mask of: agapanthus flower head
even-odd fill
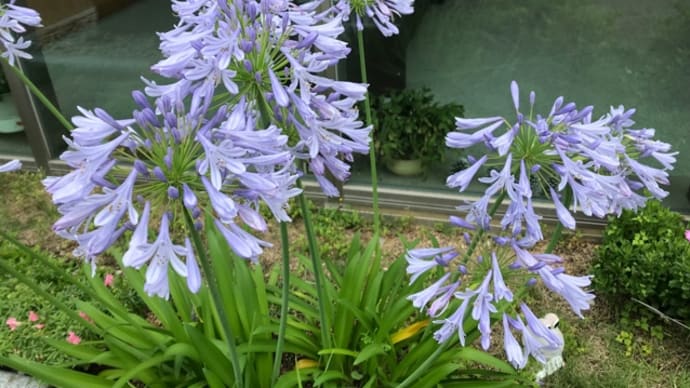
[[[501,218],[501,226],[513,236],[521,236],[535,243],[543,238],[532,203],[532,197],[535,192],[550,197],[554,203],[559,220],[565,227],[573,229],[576,222],[570,211],[579,210],[589,216],[603,217],[612,214],[618,214],[624,209],[635,209],[643,205],[647,199],[646,190],[655,198],[663,198],[668,194],[659,186],[668,184],[668,171],[672,169],[677,152],[672,152],[669,144],[654,139],[654,129],[632,129],[635,110],[618,107],[597,119],[593,119],[593,106],[580,109],[573,103],[565,103],[563,96],[556,99],[547,115],[542,116],[534,112],[535,92],[530,92],[529,113],[523,113],[520,108],[520,91],[517,83],[512,81],[510,90],[517,118],[512,121],[499,116],[483,118],[456,118],[457,130],[448,134],[446,142],[449,147],[463,149],[483,145],[487,153],[469,167],[449,177],[447,185],[465,191],[482,167],[489,171],[489,176],[477,179],[488,186],[480,200],[458,208],[468,212],[468,220],[486,229],[489,223],[487,204],[500,195],[506,195],[510,200],[508,209]]]
[[[38,12],[30,8],[15,5],[16,0],[11,0],[7,2],[0,3],[0,43],[3,49],[0,55],[8,61],[10,65],[14,66],[18,58],[29,59],[33,57],[25,51],[31,46],[31,41],[24,40],[24,38],[18,35],[26,32],[26,27],[41,27],[41,18]]]
[[[416,308],[426,311],[433,322],[440,325],[433,336],[439,342],[445,342],[457,334],[461,344],[465,345],[466,330],[474,326],[480,335],[480,343],[484,350],[488,349],[492,332],[492,316],[499,312],[504,315],[504,347],[509,360],[516,367],[524,367],[530,354],[544,363],[543,351],[554,346],[562,346],[558,339],[548,332],[530,310],[516,295],[511,288],[537,284],[540,280],[546,288],[564,298],[571,306],[575,314],[582,317],[582,311],[589,309],[595,296],[587,290],[591,283],[590,276],[569,276],[560,265],[563,261],[562,257],[549,253],[531,253],[528,249],[534,245],[532,241],[503,235],[486,236],[482,230],[457,217],[451,217],[451,224],[474,232],[473,240],[465,244],[468,248],[462,249],[449,246],[440,248],[416,248],[407,252],[408,272],[414,281],[424,274],[434,273],[434,269],[441,267],[444,274],[426,288],[408,297]],[[506,315],[506,310],[520,303],[520,311],[528,326],[522,325],[519,315],[516,319]],[[512,334],[513,328],[522,333],[523,349]],[[464,290],[459,290],[462,283]]]
[[[75,253],[91,263],[128,230],[133,230],[129,247],[123,258],[124,265],[138,268],[147,265],[145,290],[152,295],[168,297],[168,267],[187,279],[188,287],[195,292],[200,288],[200,274],[191,245],[185,240],[174,241],[176,236],[186,236],[191,232],[180,226],[184,224],[183,212],[188,211],[200,225],[208,215],[223,233],[234,252],[242,258],[255,260],[266,244],[242,227],[258,232],[266,231],[266,223],[258,209],[264,203],[279,221],[290,221],[285,208],[289,199],[301,192],[294,186],[298,175],[294,170],[293,157],[287,148],[287,138],[273,125],[262,127],[255,121],[256,113],[245,105],[239,104],[230,111],[224,108],[211,112],[198,106],[189,111],[184,101],[165,96],[149,101],[141,92],[134,92],[133,96],[138,108],[133,114],[134,119],[116,120],[101,109],[90,111],[80,109],[82,115],[72,119],[77,127],[66,140],[70,147],[60,157],[73,170],[65,176],[46,178],[43,182],[62,216],[53,226],[60,235],[79,243]],[[149,227],[158,231],[153,242],[149,238]]]
[[[388,37],[399,34],[399,30],[395,23],[395,18],[405,15],[411,15],[414,11],[413,4],[415,0],[341,0],[336,6],[336,8],[347,15],[354,14],[357,29],[361,31],[364,29],[363,17],[369,18],[384,36]]]
[[[160,47],[165,58],[152,67],[152,71],[176,81],[169,85],[158,85],[149,81],[146,90],[149,95],[176,98],[191,95],[191,112],[214,105],[236,104],[256,113],[254,121],[264,126],[272,124],[289,137],[288,144],[294,156],[305,161],[326,194],[334,197],[339,192],[327,176],[343,181],[349,177],[350,166],[342,160],[351,161],[354,153],[368,153],[371,127],[365,127],[359,119],[356,103],[364,99],[366,85],[333,80],[322,75],[351,51],[338,37],[344,32],[341,15],[319,10],[324,0],[307,1],[299,4],[284,0],[253,0],[241,1],[205,0],[174,1],[173,10],[180,20],[173,30],[160,34]],[[244,120],[239,114],[234,120]]]

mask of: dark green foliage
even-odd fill
[[[383,158],[407,160],[421,159],[422,163],[427,166],[434,162],[443,162],[445,158],[445,135],[456,127],[454,118],[464,115],[464,109],[462,105],[452,103],[441,105],[435,101],[429,88],[422,89],[412,89],[390,92],[372,99],[375,133],[374,137],[376,150]]]
[[[630,299],[636,298],[658,309],[666,315],[690,322],[690,242],[685,239],[684,235],[687,225],[679,214],[669,210],[657,201],[649,201],[645,208],[637,212],[626,211],[618,218],[611,218],[604,234],[604,240],[595,259],[593,268],[594,282],[597,291],[610,297],[622,307],[636,305],[631,308],[644,308]]]

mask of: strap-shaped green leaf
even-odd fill
[[[187,343],[175,343],[169,347],[165,350],[164,354],[167,358],[171,358],[179,356],[190,359],[195,361],[200,362],[201,358],[197,349],[193,346]]]
[[[358,356],[358,352],[347,349],[339,348],[331,348],[329,349],[323,349],[318,352],[318,355],[340,355],[349,356],[354,358]]]
[[[230,361],[224,353],[220,351],[218,347],[211,341],[197,328],[188,324],[185,328],[188,334],[192,344],[197,350],[201,360],[209,371],[213,373],[213,376],[217,376],[226,386],[232,386],[234,382],[235,378],[233,374]]]
[[[374,343],[366,346],[359,352],[358,356],[354,359],[353,365],[358,365],[366,361],[375,356],[379,355],[384,354],[391,350],[391,346],[387,344],[379,343]]]
[[[81,362],[90,362],[97,356],[103,353],[103,350],[90,346],[82,344],[78,345],[71,344],[63,340],[58,340],[50,338],[43,338],[44,341],[62,353],[78,359]]]
[[[317,377],[315,374],[314,387],[321,386],[328,382],[337,381],[341,381],[346,382],[350,380],[346,375],[341,372],[332,370],[321,373]],[[343,385],[338,385],[341,386]]]
[[[516,372],[514,368],[508,363],[483,351],[470,347],[463,347],[458,353],[458,357],[464,360],[475,362],[491,367],[501,372],[514,375]]]
[[[137,376],[143,373],[148,369],[154,368],[158,365],[163,363],[172,357],[162,354],[148,359],[140,363],[134,367],[126,371],[118,380],[112,387],[115,388],[121,388],[125,386],[130,380],[134,379],[136,380],[145,381],[145,379]]]
[[[51,385],[63,388],[97,388],[101,387],[106,388],[112,386],[112,381],[90,374],[76,371],[66,368],[55,367],[27,361],[15,356],[0,356],[0,364],[4,365],[15,370],[17,370],[32,376]]]
[[[449,362],[429,368],[428,372],[415,383],[415,388],[430,388],[434,387],[442,381],[450,376],[454,372],[460,368],[461,364]]]
[[[277,381],[273,388],[293,388],[297,386],[301,386],[303,382],[311,381],[314,374],[319,372],[321,369],[313,368],[307,368],[305,369],[295,370],[282,374]]]

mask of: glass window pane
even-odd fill
[[[13,99],[10,93],[10,89],[4,73],[0,70],[0,155],[7,156],[31,156],[32,154],[24,129],[23,123],[19,116]]]
[[[581,106],[594,105],[596,117],[608,112],[610,106],[636,107],[637,126],[657,129],[657,137],[672,144],[679,153],[676,168],[672,173],[668,204],[677,209],[690,209],[690,71],[690,5],[687,1],[615,0],[605,2],[590,0],[527,0],[523,1],[499,0],[472,1],[429,0],[415,2],[416,16],[402,19],[401,31],[408,28],[412,35],[393,46],[403,56],[404,88],[429,87],[441,102],[454,101],[464,105],[468,117],[495,115],[514,116],[509,90],[510,80],[519,81],[525,102],[529,89],[537,92],[537,110],[547,113],[554,99],[561,95]],[[416,187],[440,181],[433,174],[443,175],[441,169],[434,169],[428,179],[400,179],[398,184]],[[375,91],[377,83],[390,84],[389,78],[373,76],[370,80]],[[371,28],[367,36],[378,32]],[[378,66],[370,61],[369,68]],[[447,164],[444,173],[452,168]]]
[[[116,118],[131,116],[133,105],[130,95],[132,90],[142,89],[144,85],[140,79],[142,75],[149,79],[155,78],[149,69],[160,57],[156,32],[169,30],[175,21],[168,1],[154,0],[129,1],[125,0],[73,0],[57,2],[50,0],[35,0],[27,2],[41,13],[45,27],[39,31],[43,56],[61,109],[68,117],[77,113],[77,105],[90,109],[97,107],[103,108]]]

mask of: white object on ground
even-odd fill
[[[562,355],[564,347],[564,338],[562,333],[558,327],[559,319],[555,314],[550,313],[539,319],[541,322],[559,338],[560,338],[562,345],[557,347],[552,347],[550,346],[542,348],[542,353],[546,361],[543,367],[535,376],[536,382],[539,383],[546,377],[554,373],[565,365]]]
[[[49,386],[42,383],[28,376],[22,375],[16,373],[5,371],[0,370],[0,387],[5,388],[46,388]]]

